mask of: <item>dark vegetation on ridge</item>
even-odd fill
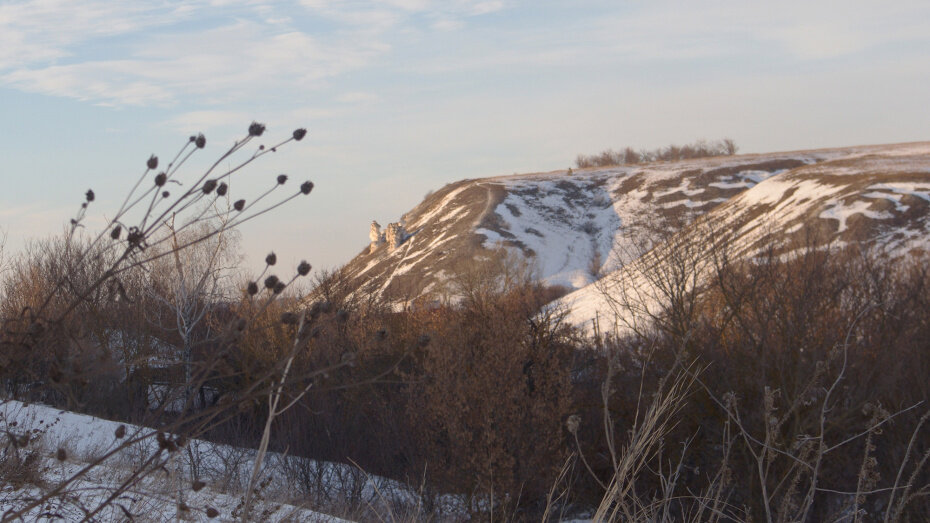
[[[739,149],[734,140],[727,138],[717,141],[709,142],[702,140],[680,146],[674,144],[654,149],[635,150],[629,146],[620,150],[608,149],[596,154],[588,155],[580,154],[576,157],[575,164],[577,168],[604,167],[622,165],[630,165],[658,161],[676,161],[721,156],[733,156]]]

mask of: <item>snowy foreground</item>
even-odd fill
[[[0,512],[4,518],[60,487],[62,483],[98,461],[80,480],[69,483],[62,492],[24,514],[24,521],[82,521],[92,514],[91,521],[240,521],[245,489],[254,463],[255,451],[191,439],[160,468],[134,483],[99,512],[94,512],[112,496],[116,488],[131,478],[158,446],[153,429],[115,422],[40,405],[0,399],[0,429],[7,436],[0,454]],[[275,522],[293,521],[330,523],[360,519],[403,520],[433,519],[456,521],[468,518],[465,501],[458,496],[444,495],[434,503],[433,512],[426,514],[421,497],[408,487],[397,482],[368,474],[354,467],[268,453],[249,520]],[[21,479],[21,463],[36,473]],[[140,440],[119,450],[120,444],[136,439]],[[342,514],[347,520],[323,512]]]
[[[0,427],[8,437],[1,461],[22,470],[26,465],[37,472],[31,479],[14,481],[0,477],[0,512],[15,511],[56,488],[65,480],[128,440],[152,433],[151,429],[123,424],[43,406],[8,400],[0,404]],[[239,519],[244,489],[253,464],[254,451],[194,440],[169,458],[167,465],[142,479],[92,518],[98,521],[128,520],[147,521],[230,521]],[[339,513],[351,513],[353,503],[376,510],[378,505],[406,494],[399,485],[347,466],[315,462],[269,454],[266,458],[261,485],[250,520],[327,522],[346,521],[306,508],[304,500],[313,499],[324,506],[328,500]],[[154,437],[149,437],[115,453],[49,501],[29,511],[25,517],[26,521],[53,520],[80,521],[110,497],[116,487],[126,481],[158,445]],[[294,477],[305,477],[306,485],[295,485]],[[205,483],[195,493],[194,478]],[[14,462],[14,454],[33,457]],[[126,432],[122,438],[116,438],[117,430]],[[10,474],[10,469],[4,466],[2,473]],[[316,492],[306,492],[311,484]],[[23,446],[25,435],[30,442]]]

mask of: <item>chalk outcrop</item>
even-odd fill
[[[400,223],[389,223],[386,229],[385,238],[389,250],[395,249],[401,245],[405,239],[406,233],[402,224]]]
[[[381,244],[385,242],[385,238],[381,231],[381,227],[379,223],[373,220],[370,227],[370,232],[369,236],[370,240],[370,245],[369,252],[374,252]]]
[[[376,221],[372,221],[369,234],[370,242],[369,252],[372,253],[382,245],[386,243],[390,252],[400,246],[406,239],[407,235],[402,222],[392,223],[389,224],[382,233],[380,224]]]

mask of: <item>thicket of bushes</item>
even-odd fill
[[[672,161],[721,156],[728,156],[736,154],[738,147],[732,139],[726,138],[721,140],[709,142],[702,140],[680,146],[675,144],[650,150],[645,149],[637,151],[630,147],[619,150],[609,149],[597,154],[588,155],[580,154],[576,157],[575,164],[577,168],[601,167],[621,165],[628,165],[658,161]]]
[[[294,312],[312,317],[313,328],[293,365],[294,374],[308,378],[287,385],[292,399],[310,382],[309,392],[276,420],[270,448],[309,458],[355,463],[367,472],[406,481],[434,502],[447,493],[464,495],[474,516],[492,511],[501,518],[536,519],[553,506],[551,488],[566,492],[557,505],[576,513],[605,503],[623,517],[650,519],[660,507],[677,519],[717,503],[706,519],[821,520],[853,513],[913,517],[928,511],[930,440],[925,415],[930,397],[930,271],[924,257],[893,262],[853,251],[810,249],[786,261],[775,251],[746,263],[716,258],[712,278],[693,296],[696,306],[685,311],[662,311],[677,322],[636,335],[583,338],[563,322],[560,311],[542,308],[552,297],[545,287],[488,270],[461,280],[462,303],[400,312],[352,297],[340,284],[338,273],[324,275],[315,286],[316,303],[308,313],[301,302],[282,299],[267,307],[245,293],[212,309],[208,323],[219,331],[231,318],[252,317],[250,328],[238,335],[203,382],[226,398],[242,397],[289,350],[297,333]],[[129,420],[144,419],[145,400],[125,401],[139,394],[140,380],[94,362],[122,362],[124,355],[85,352],[80,342],[96,331],[119,330],[166,340],[141,319],[165,313],[125,281],[125,299],[87,298],[81,304],[81,321],[54,327],[28,357],[14,358],[6,351],[2,376],[9,392]],[[14,318],[32,306],[26,287],[42,287],[68,260],[53,242],[20,258],[6,280],[5,318]],[[205,436],[241,445],[257,445],[267,413],[259,400],[210,425]],[[96,358],[84,372],[97,374],[59,384],[53,376],[58,365],[82,366],[87,358]],[[672,411],[648,410],[678,380]],[[214,361],[209,351],[221,345],[218,336],[196,356],[198,368]],[[49,381],[25,384],[21,376],[49,373]],[[619,470],[633,488],[611,490]],[[646,425],[654,446],[632,439]],[[639,466],[620,466],[623,459],[641,459]],[[63,356],[76,349],[81,358]]]

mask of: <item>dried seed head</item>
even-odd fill
[[[274,275],[269,275],[264,281],[264,286],[269,289],[274,289],[274,288],[279,282],[279,281],[278,277]]]
[[[85,194],[86,200],[88,202],[93,202],[95,198],[95,194],[94,194],[93,190],[89,189]]]
[[[277,260],[276,255],[273,251],[266,256],[265,261],[267,265],[271,266],[275,265]]]
[[[233,206],[236,211],[242,211],[245,206],[245,200],[243,199],[239,199],[241,200],[236,201]]]
[[[149,159],[147,161],[147,168],[151,170],[153,170],[157,168],[158,164],[158,159],[155,155],[151,155]]]
[[[163,191],[162,193],[162,197],[164,198],[168,198],[170,196],[170,192],[166,191]]]
[[[169,440],[163,432],[158,432],[156,435],[156,439],[160,450],[166,450],[170,452],[177,450],[176,446],[173,442]]]
[[[286,286],[287,285],[283,282],[280,281],[274,285],[273,291],[275,294],[279,294],[285,290]]]
[[[281,174],[277,176],[277,182],[280,186],[281,185],[285,184],[288,178],[289,177],[285,174]]]
[[[164,186],[167,180],[167,176],[165,172],[160,172],[162,173],[157,174],[155,178],[155,186],[160,187]]]
[[[203,194],[209,194],[216,188],[218,183],[215,179],[210,179],[205,182],[202,188]]]
[[[127,241],[132,245],[137,245],[141,243],[144,238],[144,234],[136,226],[130,227],[128,232]]]
[[[126,434],[126,426],[121,424],[116,430],[115,429],[114,436],[118,439],[122,439]]]
[[[300,185],[300,191],[305,195],[309,194],[313,190],[314,186],[313,182],[309,181],[307,181]]]
[[[208,518],[216,518],[219,514],[218,510],[212,507],[208,507],[206,510],[206,514]]]
[[[112,230],[110,235],[112,239],[117,240],[119,239],[121,232],[121,227],[122,226],[118,225]]]
[[[300,128],[293,131],[293,136],[294,140],[299,141],[303,139],[307,133],[307,130],[303,128]]]
[[[67,453],[64,448],[58,448],[57,451],[56,456],[56,460],[64,462],[67,458]]]
[[[297,271],[300,276],[306,276],[310,271],[312,267],[309,263],[305,261],[301,261],[299,265],[298,266]]]
[[[198,134],[194,141],[195,144],[197,148],[202,149],[205,147],[206,140],[204,135],[201,133],[202,134]]]
[[[247,286],[247,291],[249,295],[253,295],[257,294],[259,290],[258,286],[256,282],[249,282]]]
[[[259,137],[264,133],[265,129],[265,125],[253,121],[250,125],[248,131],[250,136]]]
[[[228,186],[225,182],[221,182],[223,183],[220,183],[216,190],[218,196],[225,196],[228,190]]]

